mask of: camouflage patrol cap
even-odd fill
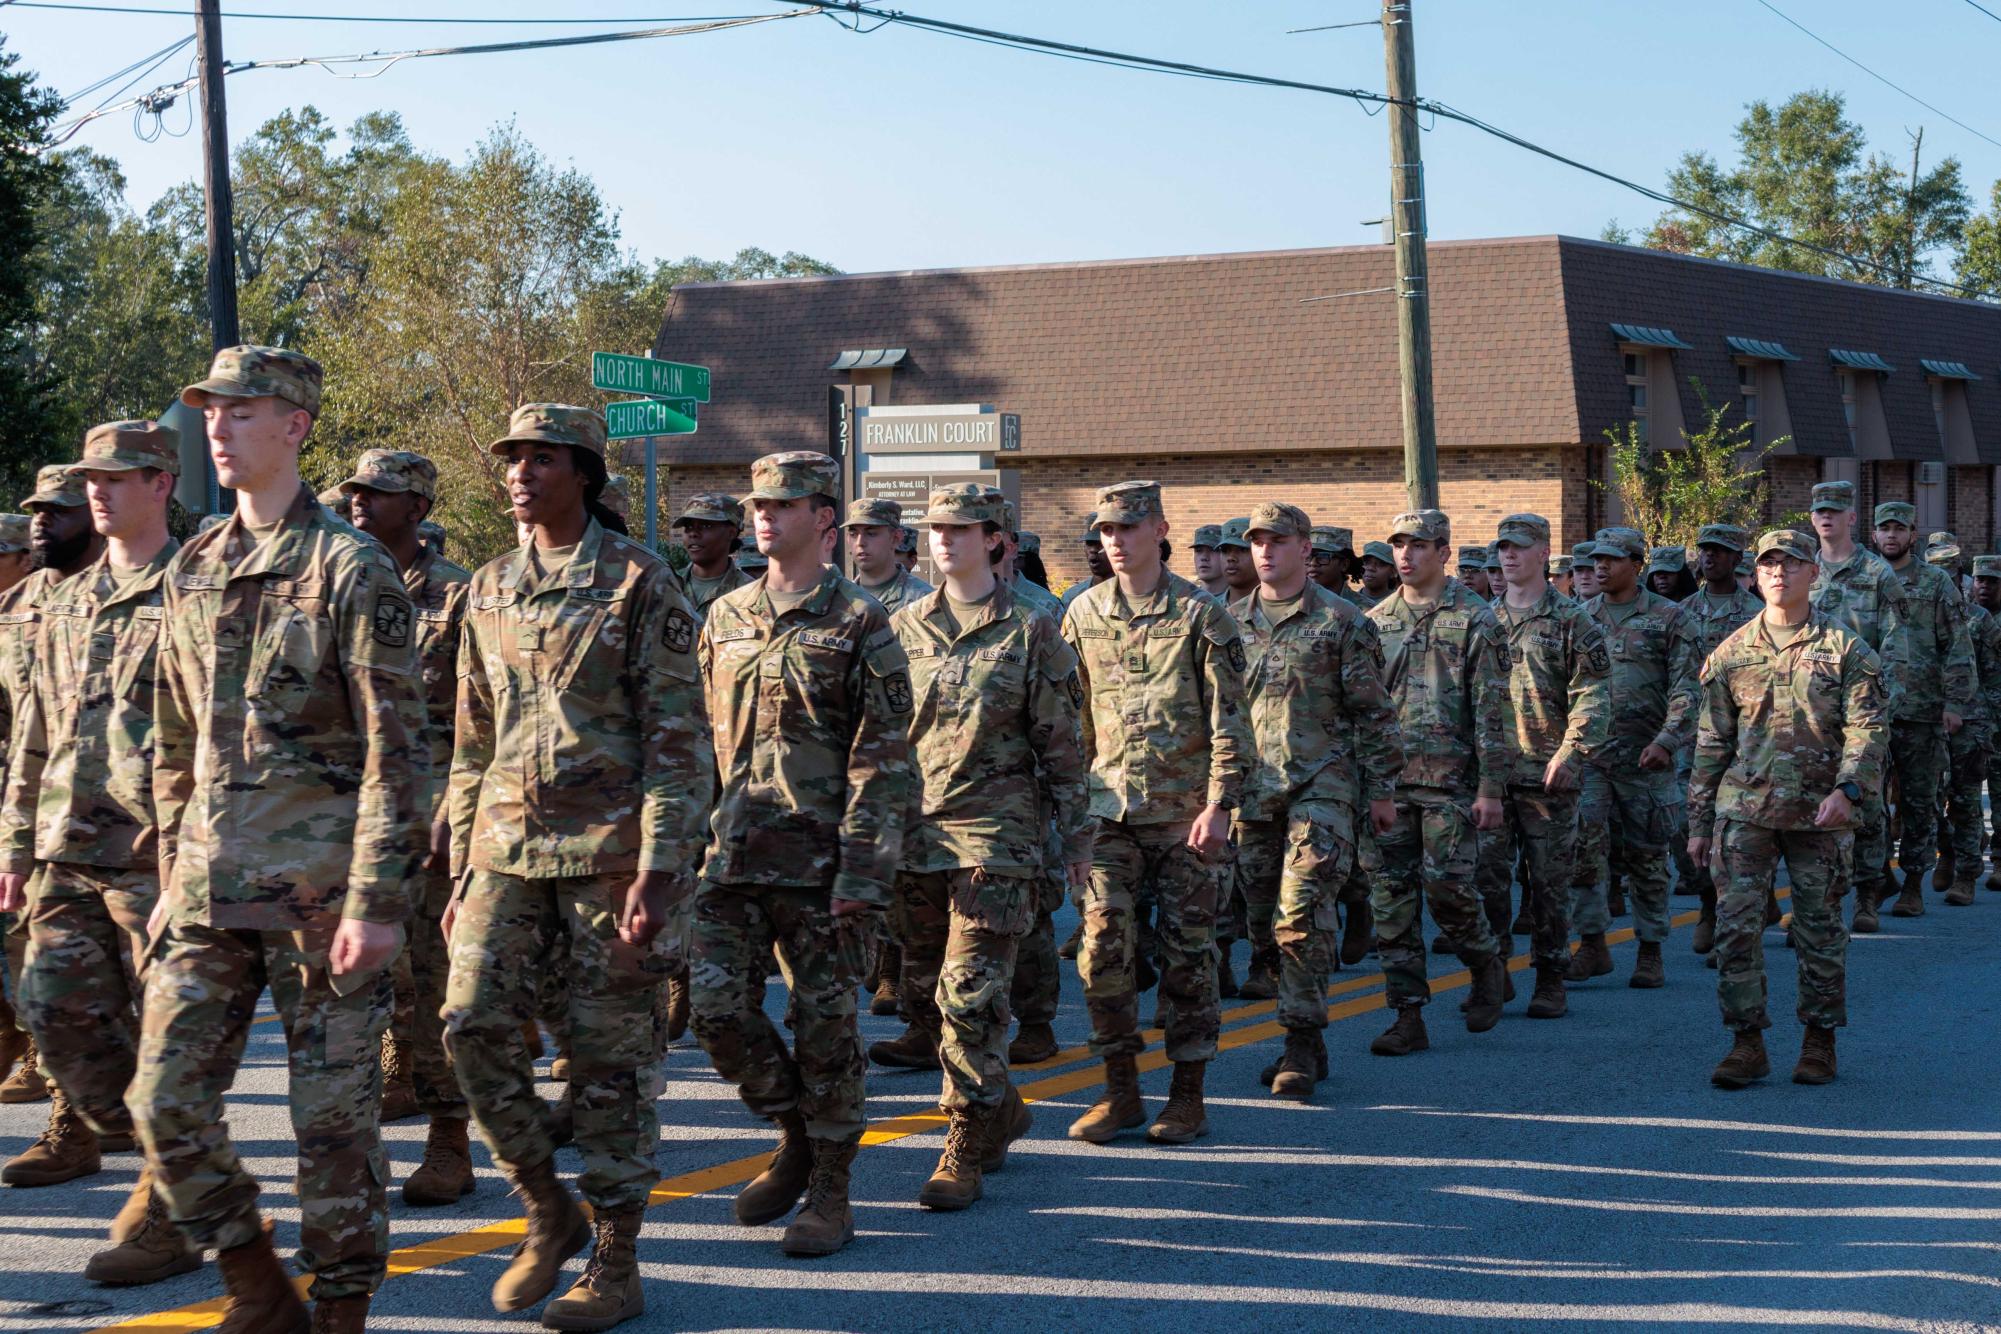
[[[1926,549],[1946,545],[1958,546],[1959,540],[1954,533],[1944,530],[1939,530],[1928,534],[1926,541]]]
[[[381,492],[411,492],[432,500],[436,498],[436,466],[426,457],[412,451],[377,450],[364,451],[353,475],[336,488],[344,492],[349,488],[362,487]]]
[[[227,522],[230,516],[222,513],[213,513],[202,516],[197,525],[197,533],[204,533]]]
[[[897,554],[914,554],[917,550],[918,535],[915,528],[906,524],[899,524],[896,550]]]
[[[1588,539],[1573,545],[1571,552],[1573,566],[1590,562],[1596,553],[1596,544]]]
[[[1924,553],[1926,562],[1951,569],[1957,569],[1963,558],[1962,549],[1956,540],[1928,543]]]
[[[898,502],[884,498],[864,498],[851,501],[847,507],[842,527],[878,526],[896,528],[901,528],[902,509]]]
[[[1976,578],[1994,578],[2001,579],[2001,555],[1983,555],[1974,557],[1972,564],[1973,573]]]
[[[1843,480],[1821,482],[1812,487],[1810,508],[1814,511],[1833,510],[1853,510],[1856,502],[1854,483]]]
[[[1740,553],[1737,565],[1737,573],[1742,574],[1754,573],[1755,565],[1754,553],[1748,548]]]
[[[1249,548],[1248,534],[1250,520],[1248,516],[1229,519],[1222,526],[1222,536],[1216,545],[1220,548]]]
[[[341,486],[336,485],[322,490],[315,497],[319,504],[343,514],[347,512],[348,495]]]
[[[615,474],[608,477],[598,496],[598,501],[629,525],[632,517],[632,497],[629,483],[623,475]]]
[[[420,540],[440,550],[448,537],[446,531],[442,525],[428,519],[420,522],[417,526],[417,532]]]
[[[34,491],[21,502],[25,510],[38,504],[68,507],[78,507],[87,504],[85,482],[80,474],[73,474],[71,465],[45,465],[36,474]]]
[[[1314,550],[1336,554],[1354,551],[1352,530],[1344,527],[1329,525],[1315,525],[1311,531],[1311,545]]]
[[[721,492],[703,492],[691,496],[676,522],[691,520],[725,523],[741,528],[743,521],[742,505],[735,497]]]
[[[1910,528],[1916,525],[1916,508],[1913,503],[1902,501],[1887,501],[1876,505],[1873,515],[1873,523],[1878,526],[1890,523],[1898,523]]]
[[[1461,546],[1457,553],[1456,563],[1461,570],[1482,570],[1486,568],[1487,553],[1485,546]]]
[[[324,374],[320,363],[294,350],[252,345],[239,345],[216,351],[207,378],[181,390],[180,402],[200,409],[204,395],[242,398],[279,397],[316,416],[319,412]]]
[[[1017,508],[1014,502],[1008,498],[1002,489],[992,486],[984,486],[983,491],[998,504],[1002,517],[1001,522],[1002,530],[1013,536],[1018,526],[1019,520]]]
[[[1192,545],[1196,548],[1216,548],[1221,544],[1223,530],[1220,524],[1204,524],[1196,528]]]
[[[1097,522],[1100,527],[1109,524],[1129,524],[1165,517],[1160,483],[1153,481],[1128,481],[1101,489],[1096,498]]]
[[[1393,519],[1388,536],[1392,539],[1402,536],[1429,541],[1450,542],[1450,520],[1444,512],[1436,509],[1425,509],[1401,513]]]
[[[1000,500],[978,484],[968,483],[934,490],[930,494],[927,509],[921,519],[922,523],[968,526],[990,523],[1000,526],[1003,517]]]
[[[1264,531],[1276,536],[1310,537],[1315,531],[1310,519],[1302,509],[1288,503],[1267,501],[1256,506],[1247,520],[1247,534]]]
[[[176,476],[180,473],[179,432],[149,420],[127,420],[102,424],[93,428],[86,436],[82,454],[75,467],[93,471],[125,471],[152,467]]]
[[[1760,564],[1768,554],[1775,554],[1809,563],[1814,562],[1817,554],[1815,541],[1806,534],[1791,528],[1769,530],[1759,538],[1756,547],[1756,555]]]
[[[1373,558],[1390,565],[1395,565],[1395,554],[1393,549],[1388,543],[1380,541],[1370,541],[1363,546],[1361,554],[1364,559]]]
[[[1087,545],[1102,545],[1102,536],[1097,527],[1097,514],[1093,512],[1087,515],[1082,541]],[[1198,529],[1198,538],[1201,533]]]
[[[1686,569],[1686,551],[1678,546],[1659,546],[1651,549],[1645,571],[1648,575],[1658,572],[1677,573]]]
[[[1711,524],[1703,527],[1698,534],[1696,546],[1713,546],[1740,553],[1747,549],[1749,533],[1741,527],[1729,524]]]
[[[1546,575],[1551,576],[1567,575],[1573,572],[1574,558],[1568,555],[1552,556],[1546,567]]]
[[[31,518],[24,514],[0,514],[0,554],[11,554],[27,550],[30,542]]]
[[[1497,530],[1497,543],[1526,547],[1550,542],[1550,526],[1543,516],[1531,513],[1516,513],[1507,516],[1501,520]]]
[[[603,457],[606,449],[606,429],[602,413],[593,408],[557,403],[529,403],[517,407],[510,416],[507,433],[488,448],[495,455],[505,454],[508,445],[515,443],[544,443],[584,449]]]
[[[1485,549],[1485,568],[1491,572],[1499,572],[1503,568],[1500,562],[1498,546],[1498,542],[1490,542]]]
[[[1040,540],[1039,535],[1031,531],[1023,529],[1017,531],[1018,550],[1026,554],[1040,554]]]
[[[747,499],[790,500],[819,496],[834,498],[839,494],[839,465],[831,456],[813,451],[787,451],[763,456],[752,464],[752,487]]]
[[[1624,558],[1638,561],[1647,558],[1648,548],[1644,537],[1638,530],[1628,527],[1617,526],[1599,529],[1594,538],[1595,556]]]

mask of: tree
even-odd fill
[[[1750,421],[1729,422],[1730,404],[1712,402],[1700,378],[1690,377],[1703,408],[1704,422],[1696,431],[1684,433],[1683,448],[1663,448],[1651,442],[1633,423],[1606,430],[1612,468],[1612,480],[1592,484],[1617,495],[1627,524],[1644,533],[1650,545],[1678,545],[1691,550],[1703,525],[1728,522],[1752,530],[1765,518],[1767,490],[1762,462],[1784,439],[1759,447],[1752,444]]]
[[[1997,181],[1991,193],[1988,212],[1970,218],[1963,230],[1957,261],[1957,280],[1978,295],[1990,300],[2001,300],[2001,181]]]
[[[34,373],[28,347],[36,323],[39,283],[38,249],[43,238],[39,214],[44,200],[60,181],[61,171],[44,155],[50,127],[61,110],[61,99],[51,90],[36,86],[35,76],[18,68],[20,56],[4,49],[5,35],[0,33],[0,439],[8,442],[0,461],[0,509],[10,509],[29,489],[35,467],[52,456],[58,445],[49,420],[47,387]]]

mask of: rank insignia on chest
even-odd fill
[[[1146,655],[1142,649],[1131,649],[1124,654],[1123,663],[1126,670],[1130,672],[1144,672],[1146,668]]]

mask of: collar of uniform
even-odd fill
[[[1808,618],[1787,648],[1791,648],[1814,644],[1825,637],[1830,623],[1818,613],[1810,608]],[[1754,619],[1753,637],[1765,650],[1773,652],[1780,651],[1780,646],[1771,638],[1766,620],[1761,611]]]
[[[1546,584],[1544,592],[1534,604],[1527,608],[1517,608],[1507,603],[1505,593],[1491,604],[1496,608],[1498,614],[1504,614],[1513,619],[1528,620],[1554,615],[1557,609],[1557,600],[1561,595],[1553,584]],[[1591,599],[1586,599],[1581,605],[1588,608]]]
[[[576,550],[566,569],[561,583],[550,587],[572,588],[592,586],[596,579],[596,568],[602,549],[604,530],[595,518],[587,518],[586,526],[577,544]],[[503,592],[518,591],[528,574],[528,543],[524,543],[506,558],[508,563],[499,576],[499,586]],[[547,589],[539,587],[527,590],[524,596],[532,596]],[[427,548],[425,561],[432,555]]]
[[[153,591],[160,585],[169,562],[179,549],[179,542],[170,536],[160,551],[140,569],[140,574],[121,588],[114,585],[109,595],[96,600],[98,608],[108,607],[140,597]],[[108,550],[101,554],[86,575],[83,584],[96,598],[96,590],[112,576]]]
[[[803,603],[791,610],[802,611],[815,617],[824,615],[830,605],[840,576],[832,566],[824,566],[819,581]],[[761,576],[757,582],[757,595],[753,605],[759,615],[767,621],[775,621],[777,617],[770,602],[767,578]]]
[[[1176,611],[1171,572],[1163,569],[1160,580],[1155,589],[1136,605],[1128,600],[1122,585],[1113,579],[1113,595],[1108,602],[1106,613],[1116,619],[1129,620],[1145,615],[1160,614],[1172,616]]]
[[[407,590],[414,593],[423,587],[437,558],[435,552],[427,545],[420,543],[417,560],[401,573]]]
[[[1259,629],[1268,632],[1293,619],[1328,605],[1334,595],[1309,577],[1290,611],[1282,620],[1274,621],[1266,610],[1262,585],[1244,600],[1249,604],[1251,620]]]
[[[985,626],[1007,618],[1013,610],[1016,599],[1011,587],[996,580],[994,591],[970,622],[960,627],[957,637],[963,637]],[[932,623],[942,635],[948,628],[937,619],[946,607],[947,597],[945,586],[941,583],[935,590],[921,595],[917,604],[921,618]]]
[[[302,570],[308,546],[308,534],[321,525],[332,521],[331,513],[320,506],[311,490],[303,485],[269,540],[259,542],[228,572],[231,579],[268,576],[294,577]],[[249,540],[249,532],[239,509],[225,527],[229,535],[223,546],[239,537]]]

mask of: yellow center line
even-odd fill
[[[387,1260],[390,1278],[444,1265],[517,1245],[524,1234],[524,1220],[514,1219],[394,1249]],[[650,1191],[649,1206],[670,1203],[746,1183],[769,1165],[769,1153],[760,1153],[663,1179]],[[218,1298],[174,1309],[135,1317],[100,1331],[148,1331],[152,1334],[188,1334],[220,1323],[223,1301]],[[1328,1007],[1329,1022],[1337,1022],[1386,1007],[1379,973],[1345,980],[1328,987],[1329,996],[1368,992]],[[863,1147],[874,1147],[935,1130],[947,1122],[943,1110],[935,1108],[871,1123],[862,1136]],[[1104,1082],[1102,1065],[1092,1065],[1018,1085],[1023,1101],[1031,1103],[1064,1097]],[[1276,1022],[1258,1022],[1228,1029],[1218,1037],[1218,1051],[1234,1050],[1282,1036],[1286,1029]],[[1221,1023],[1230,1024],[1276,1014],[1276,1002],[1261,1002],[1222,1013]],[[1089,1055],[1088,1047],[1068,1048],[1045,1062],[1017,1068],[1022,1073],[1054,1069]],[[1470,972],[1462,968],[1429,981],[1434,994],[1471,984]],[[1136,1060],[1141,1072],[1157,1071],[1172,1064],[1164,1050],[1151,1047]],[[1622,928],[1606,934],[1607,945],[1623,944],[1636,936],[1633,928]],[[1531,954],[1510,957],[1508,969],[1516,973],[1532,967]],[[1694,923],[1700,914],[1690,911],[1671,917],[1671,928]],[[1143,1035],[1150,1045],[1163,1037],[1160,1029],[1147,1029]],[[308,1275],[293,1280],[303,1298],[311,1279]],[[1789,897],[1789,890],[1780,889],[1779,898]]]

